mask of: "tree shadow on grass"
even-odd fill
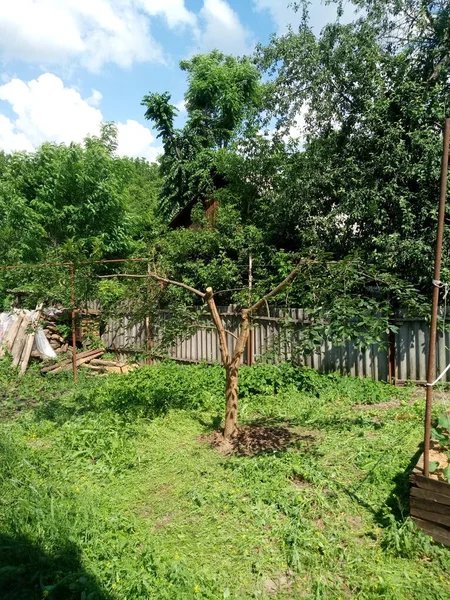
[[[409,480],[410,476],[416,465],[423,451],[423,447],[420,446],[410,460],[405,470],[397,474],[393,480],[395,486],[386,501],[386,505],[390,510],[392,514],[397,521],[403,521],[409,514],[410,480]],[[377,517],[381,525],[387,525],[388,523],[384,513],[378,513]]]
[[[301,445],[303,450],[308,451],[316,442],[316,437],[309,432],[300,432],[294,429],[298,424],[288,419],[275,418],[274,419],[258,419],[239,427],[236,435],[230,441],[223,438],[223,430],[217,429],[218,423],[213,419],[214,429],[208,425],[210,433],[202,436],[203,440],[219,450],[223,455],[229,455],[253,457],[263,454],[270,454],[288,451],[290,449],[296,449]]]
[[[54,553],[49,553],[23,535],[14,536],[0,533],[0,599],[5,600],[41,600],[46,597],[50,600],[110,600],[110,595],[104,591],[94,577],[88,573],[83,567],[79,550],[74,544],[67,542]]]

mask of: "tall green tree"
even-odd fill
[[[435,236],[442,124],[448,114],[449,98],[449,65],[447,61],[449,37],[449,10],[447,2],[393,1],[367,1],[353,3],[365,10],[350,24],[331,23],[317,37],[305,19],[298,30],[275,38],[257,53],[257,61],[268,77],[266,101],[269,117],[276,120],[275,139],[281,137],[301,118],[303,125],[302,145],[285,154],[273,180],[258,197],[260,219],[264,213],[277,242],[292,248],[320,248],[338,258],[356,252],[363,254],[370,263],[419,285],[423,292],[429,288],[433,260],[432,241]],[[449,249],[447,244],[445,254],[448,266]]]
[[[259,71],[248,58],[239,59],[214,51],[206,55],[199,55],[180,63],[181,69],[187,73],[188,88],[185,97],[187,116],[186,125],[181,129],[176,129],[174,125],[177,108],[170,103],[170,94],[151,93],[145,96],[142,103],[146,108],[145,117],[153,122],[163,143],[164,153],[160,163],[164,182],[161,194],[161,209],[168,218],[188,204],[212,197],[217,189],[223,188],[226,182],[216,163],[218,150],[226,148],[249,123],[259,105],[261,88]]]
[[[146,253],[148,244],[162,228],[156,215],[159,187],[158,167],[145,162],[116,156],[116,129],[114,124],[105,124],[99,136],[86,139],[84,144],[59,145],[46,143],[32,153],[23,152],[0,156],[0,234],[2,241],[0,260],[1,265],[73,262],[127,257],[136,253]],[[69,294],[67,269],[29,269],[0,272],[0,289],[14,288],[35,290],[37,296],[62,300]],[[85,271],[84,282],[95,271],[94,267]]]

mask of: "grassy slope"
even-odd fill
[[[273,395],[248,395],[243,402],[243,416],[248,422],[257,417],[289,426],[300,436],[297,444],[285,452],[261,456],[225,458],[198,439],[210,429],[216,409],[174,410],[151,419],[84,403],[72,395],[70,378],[38,383],[31,376],[13,386],[4,377],[3,422],[0,427],[0,596],[4,599],[99,599],[284,598],[445,599],[450,597],[450,583],[445,575],[450,566],[450,551],[431,544],[426,537],[411,530],[410,522],[401,520],[407,483],[405,472],[412,464],[422,433],[422,403],[379,408],[351,406],[361,400],[359,384],[348,380],[343,388],[339,382],[323,391],[319,397],[290,388]],[[79,388],[109,385],[86,377]],[[19,396],[24,407],[19,414],[12,411]],[[36,406],[26,406],[26,399],[37,398]]]

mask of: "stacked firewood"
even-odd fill
[[[70,371],[73,367],[73,355],[71,357],[49,366],[44,367],[41,371],[42,374],[55,374],[64,371]],[[96,349],[89,351],[78,353],[75,360],[78,367],[88,363],[92,360],[100,357],[104,353],[104,349]]]
[[[68,351],[71,347],[69,349],[69,342],[62,337],[57,329],[56,321],[56,317],[49,315],[47,315],[45,319],[45,325],[43,330],[46,337],[56,354],[62,354]]]

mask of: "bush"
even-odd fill
[[[107,378],[105,384],[95,391],[94,405],[109,408],[119,412],[131,412],[140,416],[153,417],[166,412],[170,409],[182,409],[186,410],[207,409],[214,407],[220,402],[223,396],[225,384],[225,376],[223,370],[219,367],[210,367],[206,365],[181,365],[169,362],[154,366],[146,366],[124,375],[111,376]]]
[[[220,365],[181,365],[170,361],[159,365],[142,367],[126,375],[111,376],[90,394],[89,403],[98,408],[102,407],[152,418],[171,409],[194,410],[221,410],[224,404],[225,380],[225,371]],[[370,404],[388,400],[400,393],[397,389],[381,382],[352,377],[344,377],[337,374],[325,375],[306,367],[296,367],[288,363],[279,365],[257,365],[250,367],[244,366],[240,369],[239,380],[239,392],[241,400],[257,396],[275,396],[281,391],[292,389],[314,396],[324,395],[329,400],[345,399],[354,404]]]

